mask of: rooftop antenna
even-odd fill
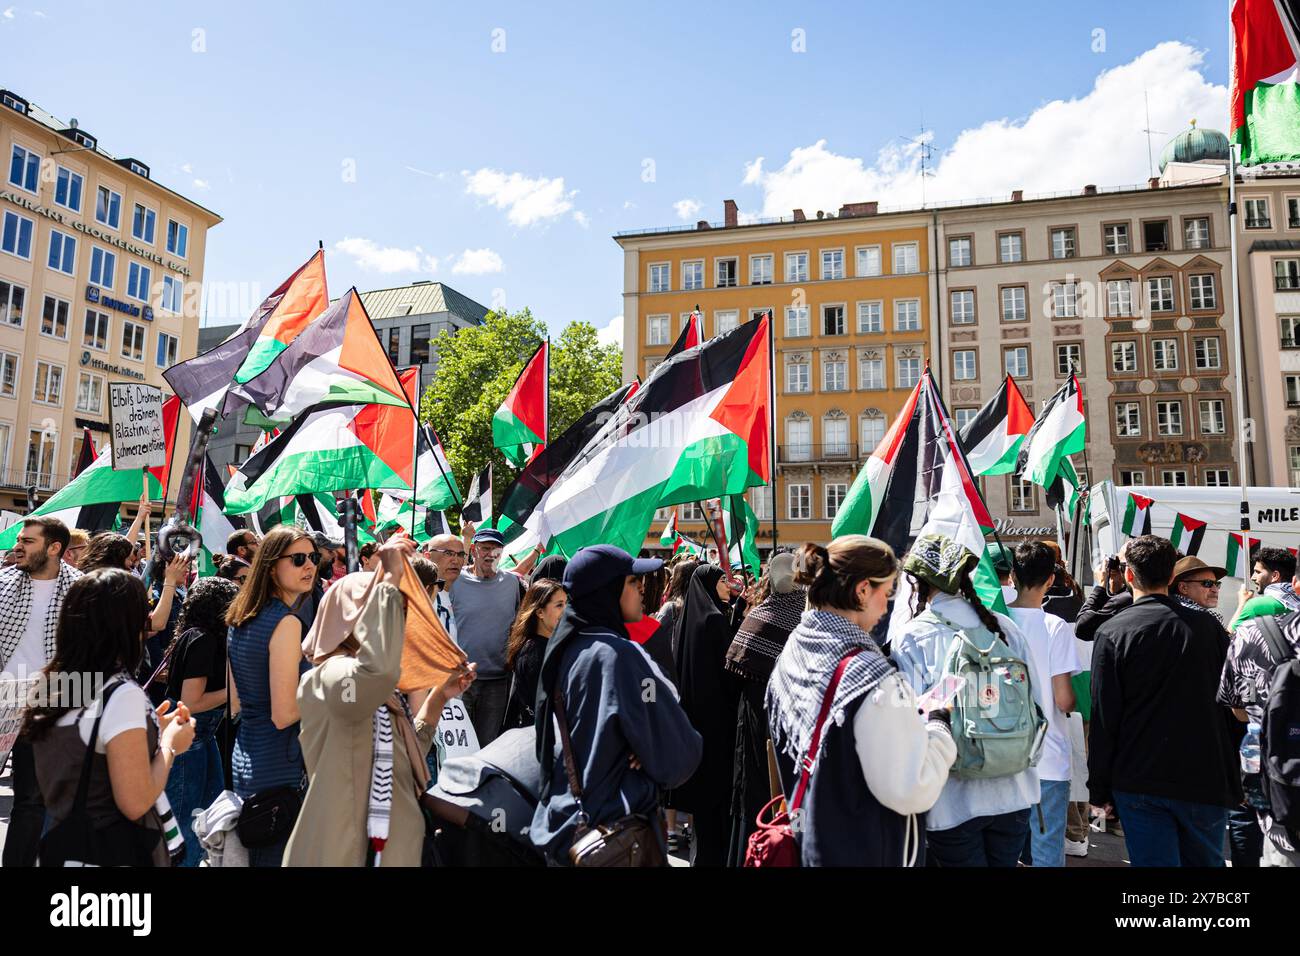
[[[927,131],[922,118],[922,122],[919,138],[899,137],[905,141],[917,145],[920,153],[921,167],[920,171],[921,177],[921,207],[926,208],[926,197],[925,180],[936,176],[932,166],[933,149],[927,136]]]
[[[1154,177],[1154,167],[1151,140],[1151,135],[1169,135],[1163,131],[1154,130],[1150,128],[1149,101],[1149,96],[1144,89],[1144,100],[1146,108],[1146,126],[1143,130],[1147,137],[1148,153],[1149,179]]]

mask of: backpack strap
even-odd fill
[[[94,722],[80,774],[72,812],[77,813],[84,810],[88,794],[89,784],[102,717],[106,711],[109,699],[115,690],[124,684],[125,680],[118,680],[105,688],[101,695],[99,712]],[[74,720],[74,730],[77,725]]]
[[[583,792],[572,749],[569,728],[561,691],[557,685],[552,692],[552,701],[561,743],[563,762],[570,791],[578,805],[580,822],[586,823],[587,816],[582,803]]]
[[[862,651],[862,648],[855,648],[844,655],[839,662],[828,683],[809,744],[808,750],[800,765],[800,777],[789,808],[790,815],[799,809],[810,782],[812,766],[818,750],[824,725],[830,713],[836,691],[851,660]]]
[[[1280,664],[1294,656],[1291,646],[1284,634],[1284,628],[1300,619],[1300,612],[1294,612],[1282,617],[1272,615],[1259,617],[1255,619],[1259,627],[1260,633],[1269,649],[1270,656],[1275,660],[1275,666]]]

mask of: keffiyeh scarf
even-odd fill
[[[806,603],[806,590],[801,587],[785,593],[772,593],[746,616],[728,650],[725,659],[726,669],[746,679],[766,683],[790,635],[800,622]]]
[[[396,693],[373,714],[373,746],[372,775],[369,793],[367,819],[367,835],[373,854],[373,866],[380,867],[391,819],[394,775],[394,738],[395,732],[401,739],[400,745],[411,766],[416,792],[421,793],[427,788],[430,778],[426,763],[420,751],[413,720],[404,697]]]
[[[31,576],[15,567],[0,569],[0,605],[5,612],[0,618],[0,672],[3,672],[25,634],[27,620],[31,613]],[[48,608],[43,633],[45,657],[47,661],[53,658],[55,647],[55,634],[64,597],[72,583],[81,576],[81,572],[60,560],[55,592]]]
[[[1222,625],[1222,619],[1216,611],[1206,608],[1185,596],[1179,595],[1176,600],[1183,606],[1192,610],[1198,611],[1212,615]]]
[[[1300,597],[1296,593],[1293,586],[1290,582],[1282,582],[1269,585],[1264,589],[1264,594],[1275,598],[1292,611],[1300,611]]]

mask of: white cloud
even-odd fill
[[[1046,102],[1021,119],[1000,118],[962,131],[931,167],[935,174],[924,181],[926,202],[1003,196],[1018,188],[1027,193],[1080,190],[1084,184],[1117,185],[1144,182],[1148,173],[1144,91],[1150,94],[1150,127],[1169,131],[1169,138],[1197,117],[1207,126],[1221,127],[1227,113],[1227,89],[1206,80],[1201,71],[1205,53],[1180,42],[1168,41],[1141,54],[1132,61],[1099,74],[1091,90],[1078,98]],[[761,187],[764,216],[789,216],[793,208],[802,208],[810,216],[818,210],[834,211],[844,202],[879,200],[884,205],[920,205],[921,195],[920,145],[911,142],[890,144],[879,151],[873,161],[835,153],[822,140],[793,150],[784,166],[764,172],[762,156],[745,165],[743,183]],[[1156,154],[1164,145],[1164,138],[1151,144]]]
[[[467,193],[486,200],[496,208],[507,210],[508,221],[515,226],[527,226],[559,217],[572,209],[576,190],[566,191],[563,178],[530,178],[519,173],[507,173],[485,167],[473,172],[463,171]]]
[[[195,178],[193,181],[193,187],[202,190],[206,190],[210,189],[210,183],[206,180],[199,178]]]
[[[628,210],[636,208],[636,203],[630,200],[626,200],[623,204],[623,209]]]
[[[43,11],[37,10],[33,12],[33,16],[40,18],[46,18],[46,14]]]
[[[185,163],[180,166],[181,171],[187,174],[192,174],[193,170],[191,163]]]
[[[623,343],[623,334],[624,316],[621,314],[613,317],[603,328],[598,329],[598,343],[602,345],[615,345],[621,348]]]
[[[3,18],[11,20],[15,18],[15,7],[7,7],[3,12]]]
[[[432,272],[437,268],[438,259],[427,254],[418,246],[408,249],[393,247],[382,247],[370,239],[355,237],[346,237],[333,244],[334,251],[350,256],[362,269],[386,274]]]
[[[489,248],[482,248],[473,250],[467,249],[463,251],[452,266],[452,272],[456,274],[479,275],[502,272],[504,268],[503,261],[499,254]]]
[[[585,229],[589,227],[590,221],[586,213],[579,211],[575,211],[573,214],[573,218],[581,227]]]
[[[679,200],[672,205],[679,219],[686,221],[692,220],[701,208],[701,204],[696,200],[688,198]]]

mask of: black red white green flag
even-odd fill
[[[1203,542],[1207,521],[1196,519],[1181,513],[1176,513],[1175,521],[1171,532],[1170,539],[1175,548],[1190,556],[1197,555]]]
[[[492,465],[490,461],[472,480],[460,513],[462,523],[471,522],[477,527],[491,527],[493,511],[492,478]]]
[[[1025,440],[1034,424],[1035,418],[1032,410],[1023,397],[1013,378],[1009,374],[997,392],[962,429],[960,438],[972,471],[976,476],[1008,474],[1014,471]]]
[[[1252,554],[1261,544],[1261,539],[1251,537],[1246,533],[1227,532],[1226,558],[1225,563],[1227,576],[1243,579],[1249,578],[1253,567]]]
[[[695,310],[688,317],[678,337],[665,358],[672,358],[681,352],[699,345],[705,341],[703,318],[699,311]]]
[[[1289,162],[1300,159],[1300,62],[1300,0],[1232,0],[1230,11],[1231,79],[1229,137],[1242,146],[1242,165]]]
[[[524,367],[508,395],[493,415],[492,424],[493,444],[515,468],[522,468],[548,441],[549,377],[549,341],[543,341]]]
[[[1134,493],[1129,493],[1124,516],[1121,525],[1122,532],[1131,537],[1151,534],[1152,529],[1150,508],[1154,503],[1153,499]]]

